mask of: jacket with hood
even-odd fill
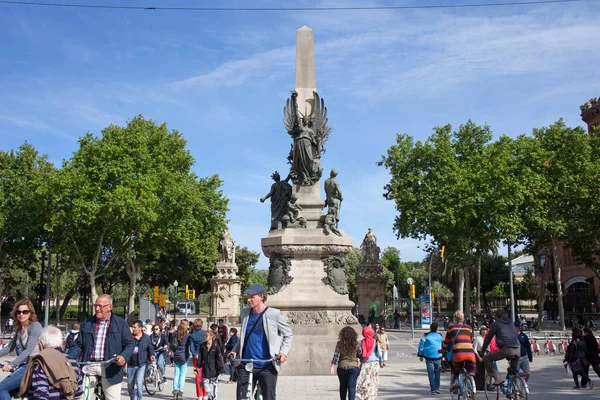
[[[492,325],[486,336],[483,346],[484,351],[488,346],[493,337],[495,337],[497,345],[501,349],[505,347],[521,349],[521,345],[513,322],[510,319],[506,318],[497,319]]]

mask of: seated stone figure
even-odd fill
[[[293,194],[287,204],[286,214],[289,218],[289,222],[294,223],[298,218],[299,212],[303,210],[303,209],[298,203],[297,205],[298,196],[295,194]]]
[[[330,207],[326,216],[325,215],[324,224],[324,232],[327,236],[330,232],[330,231],[339,236],[341,236],[341,232],[336,228],[337,223],[336,216],[336,210],[334,207]]]

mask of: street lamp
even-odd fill
[[[177,302],[178,288],[177,290],[178,285],[178,281],[176,279],[173,284],[174,288],[175,288],[174,303],[174,316],[173,321],[176,321],[177,306]]]

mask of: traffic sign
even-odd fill
[[[410,276],[407,280],[407,284],[410,285],[411,285],[415,282],[414,281]]]

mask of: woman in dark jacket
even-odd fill
[[[187,373],[187,365],[190,353],[189,352],[189,342],[190,335],[188,332],[188,325],[186,321],[181,321],[176,332],[173,336],[169,345],[172,352],[173,352],[174,364],[173,396],[174,400],[179,400],[183,399],[183,393],[186,375]]]
[[[584,339],[586,346],[586,357],[587,359],[598,376],[600,377],[600,358],[599,354],[598,343],[595,337],[593,332],[588,325],[583,328],[584,335]]]
[[[210,331],[205,331],[205,341],[200,348],[198,364],[202,371],[203,382],[209,399],[217,400],[218,390],[218,378],[223,369],[223,358],[222,351],[216,340],[214,333]]]
[[[238,343],[239,339],[236,328],[229,329],[230,337],[225,347],[225,357],[227,361],[227,365],[229,366],[230,373],[230,377],[228,383],[233,383],[237,381],[236,370],[234,366],[234,358],[231,352]]]
[[[162,332],[162,324],[160,323],[153,326],[152,332],[150,336],[154,351],[156,355],[157,362],[157,366],[162,376],[163,382],[166,382],[165,367],[165,354],[168,348],[168,341],[166,337]]]
[[[592,389],[594,386],[588,375],[589,367],[589,363],[586,358],[586,347],[583,336],[583,331],[578,328],[573,330],[571,343],[569,345],[565,354],[564,362],[571,366],[574,382],[575,380],[575,385],[573,389],[587,388]],[[579,376],[582,375],[581,386],[579,384]]]

